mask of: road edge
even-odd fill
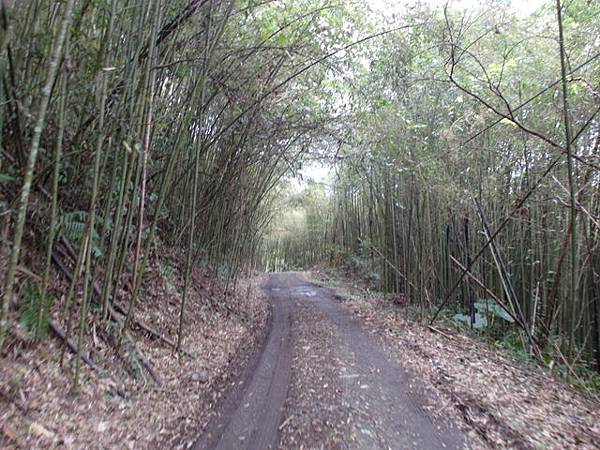
[[[221,399],[214,409],[215,416],[203,429],[198,431],[191,449],[200,450],[214,448],[221,438],[227,426],[229,417],[236,409],[248,388],[251,379],[261,359],[273,327],[273,302],[268,293],[271,283],[270,280],[262,283],[260,289],[267,304],[269,313],[265,325],[258,335],[259,336],[248,350],[236,354],[229,366],[227,373],[234,375],[220,382],[212,392],[221,392]]]

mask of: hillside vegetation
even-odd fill
[[[379,1],[288,0],[0,0],[0,401],[4,444],[32,446],[59,442],[78,432],[63,425],[86,415],[83,399],[61,426],[49,431],[53,411],[31,399],[44,388],[44,372],[52,374],[51,399],[78,393],[89,400],[107,396],[131,399],[131,417],[117,426],[119,440],[136,443],[130,432],[143,400],[148,412],[163,402],[172,408],[153,424],[146,420],[148,441],[159,435],[164,446],[190,445],[189,434],[205,425],[230,377],[259,345],[269,322],[269,309],[260,290],[260,272],[335,267],[368,293],[379,291],[398,307],[407,306],[407,320],[431,324],[439,322],[507,348],[589,391],[600,389],[600,309],[600,8],[595,0],[547,1],[529,15],[507,0],[488,1],[468,8],[401,3],[379,11]],[[187,398],[185,388],[201,396],[207,407],[184,423],[173,419]],[[118,421],[120,407],[102,399],[103,422]],[[103,445],[83,440],[74,446]]]
[[[421,318],[435,320],[442,317],[486,333],[509,347],[515,347],[571,376],[586,368],[600,370],[600,231],[599,174],[600,164],[599,79],[599,9],[593,2],[572,2],[560,9],[551,1],[530,16],[519,17],[502,7],[466,11],[414,9],[402,18],[412,27],[372,44],[368,66],[356,71],[352,86],[346,91],[354,118],[353,127],[339,143],[329,181],[318,180],[288,194],[295,216],[283,207],[281,224],[267,241],[270,266],[289,269],[323,263],[344,266],[352,274],[368,281],[369,288],[397,294],[420,311]]]

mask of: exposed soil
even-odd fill
[[[257,353],[254,359],[239,380],[233,380],[238,386],[231,389],[229,396],[212,424],[196,443],[194,448],[199,449],[209,448],[222,449],[250,448],[257,449],[274,448],[277,444],[277,427],[279,423],[283,405],[288,389],[290,373],[290,303],[273,296],[271,329],[261,352]],[[266,290],[271,290],[272,279],[267,284]]]
[[[352,312],[377,339],[390,357],[400,363],[439,394],[438,406],[440,413],[451,416],[468,435],[473,446],[483,448],[506,449],[600,449],[600,401],[555,378],[534,364],[526,364],[515,359],[508,351],[491,347],[485,343],[450,329],[430,328],[408,319],[406,309],[389,300],[374,297],[347,282],[336,279],[338,297],[343,306]],[[318,283],[332,284],[328,273],[311,273],[310,278]]]
[[[282,448],[362,448],[418,449],[463,448],[467,445],[465,437],[447,418],[433,412],[432,407],[440,404],[434,392],[406,371],[401,364],[388,357],[380,345],[343,306],[336,302],[332,291],[318,287],[306,281],[300,273],[272,274],[268,286],[274,309],[272,331],[258,363],[249,378],[235,410],[224,416],[223,423],[215,425],[215,439],[211,442],[200,442],[198,448],[244,448],[251,449]]]
[[[0,359],[0,448],[88,448],[307,449],[439,449],[443,448],[596,449],[600,447],[600,404],[533,365],[524,365],[506,353],[451,330],[426,328],[407,319],[404,308],[346,285],[336,291],[310,283],[304,274],[286,273],[248,280],[226,294],[224,286],[202,271],[194,272],[185,348],[191,356],[174,358],[172,349],[138,329],[134,333],[137,343],[165,384],[160,388],[135,364],[119,364],[104,341],[105,331],[91,329],[93,344],[86,351],[98,365],[111,369],[109,378],[84,366],[81,387],[75,396],[69,391],[73,357],[69,354],[62,370],[58,363],[58,341],[50,339],[36,345],[18,328],[12,330],[10,352]],[[175,328],[165,317],[176,317],[180,299],[179,258],[172,257],[173,274],[165,273],[163,262],[153,260],[138,317],[172,338]],[[326,278],[312,272],[311,279],[321,282]]]

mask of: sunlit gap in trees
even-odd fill
[[[478,0],[366,0],[366,2],[374,12],[389,17],[409,11],[419,5],[427,5],[433,8],[442,8],[446,6],[456,11],[464,12],[492,6],[499,7],[505,6],[511,11],[521,17],[525,17],[534,13],[543,5],[549,2],[546,0],[490,0],[486,1]]]

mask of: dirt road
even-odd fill
[[[421,382],[388,357],[376,337],[368,333],[354,317],[336,300],[330,290],[314,286],[299,273],[279,273],[271,275],[266,287],[273,304],[272,326],[263,349],[231,392],[222,409],[219,420],[200,438],[195,447],[199,449],[260,449],[295,448],[386,449],[457,449],[465,447],[464,435],[438,413],[444,408]]]

